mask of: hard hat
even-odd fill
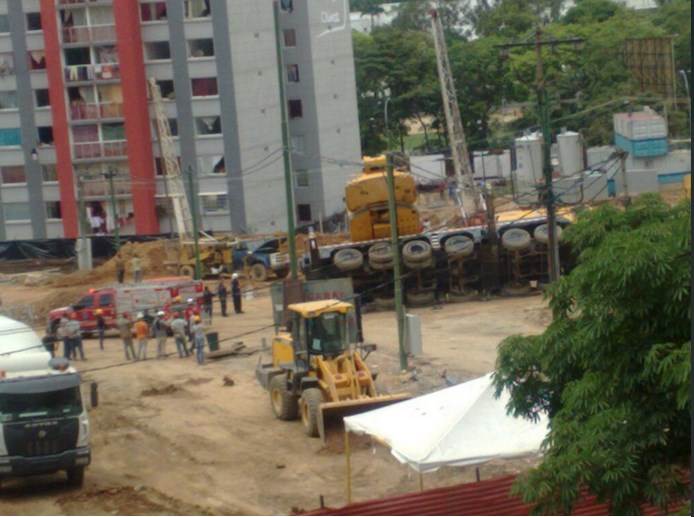
[[[163,311],[158,311],[157,314],[157,316],[165,316],[165,312]]]
[[[180,302],[181,301],[181,297],[180,296],[176,296],[174,299],[174,301]]]
[[[97,309],[96,311],[95,309],[95,314],[98,315],[102,315],[102,311],[101,309]]]
[[[194,302],[194,300],[192,298],[188,298],[187,301],[188,304],[193,304]]]
[[[140,312],[137,314],[137,318],[140,319],[144,318],[144,314],[141,312]]]
[[[197,315],[193,317],[195,322],[199,322],[201,321],[201,317]]]
[[[238,274],[237,273],[233,273],[232,275],[232,279],[236,279],[238,278]]]

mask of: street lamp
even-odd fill
[[[684,81],[687,100],[688,106],[689,126],[690,132],[690,140],[691,138],[691,127],[692,123],[691,114],[691,101],[689,88],[688,79],[685,70],[679,70],[679,73],[682,77]]]

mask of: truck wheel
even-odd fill
[[[454,235],[446,240],[444,244],[444,249],[447,255],[451,257],[466,257],[471,255],[474,251],[474,242],[470,237],[463,235]]]
[[[369,264],[378,263],[392,263],[393,259],[393,252],[390,243],[382,242],[381,243],[377,243],[371,246],[368,251]]]
[[[520,251],[528,248],[531,243],[531,236],[527,231],[519,228],[512,228],[503,233],[501,240],[504,248],[513,251]]]
[[[409,306],[425,306],[432,305],[435,301],[435,290],[429,290],[427,291],[407,291],[405,295],[406,301]]]
[[[333,257],[333,262],[338,269],[343,272],[353,271],[362,267],[364,258],[361,252],[353,248],[348,248],[337,251]]]
[[[463,302],[472,301],[476,299],[478,295],[477,291],[473,290],[455,291],[452,290],[448,292],[448,297],[449,301],[454,302]]]
[[[533,234],[534,238],[539,242],[543,244],[548,244],[549,237],[548,234],[548,224],[542,224],[535,228]],[[562,241],[562,228],[557,225],[556,228],[556,234],[557,242]]]
[[[195,269],[193,266],[189,265],[184,265],[179,267],[179,275],[181,276],[185,276],[190,278],[194,278],[195,276]]]
[[[395,310],[395,301],[394,297],[374,297],[374,305],[381,310]]]
[[[270,383],[270,399],[273,412],[278,419],[288,421],[296,419],[298,415],[298,401],[297,397],[290,393],[287,387],[287,375],[278,375],[273,377]]]
[[[370,259],[369,262],[369,266],[372,270],[377,271],[384,271],[392,269],[394,266],[392,259],[390,261],[384,262],[375,262]]]
[[[404,259],[413,263],[420,262],[424,262],[431,258],[432,254],[432,248],[430,243],[424,240],[415,240],[407,243],[403,246],[402,253]]]
[[[304,391],[300,401],[301,413],[302,420],[307,435],[311,437],[319,437],[318,419],[319,417],[320,406],[323,402],[323,398],[321,390],[317,388],[309,388]]]
[[[85,466],[72,467],[74,468],[67,469],[67,481],[69,486],[78,487],[83,485],[84,480]]]
[[[252,280],[258,282],[262,282],[266,281],[267,277],[267,269],[265,265],[261,263],[256,263],[251,266],[249,274]]]

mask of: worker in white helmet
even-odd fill
[[[243,313],[241,305],[241,291],[239,277],[237,273],[233,273],[231,283],[231,291],[234,308],[235,313],[239,314]]]
[[[167,337],[167,330],[168,326],[165,320],[165,312],[159,310],[153,323],[153,334],[157,341],[157,359],[166,359],[166,350],[165,352]]]

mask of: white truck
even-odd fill
[[[85,469],[92,459],[89,444],[90,427],[86,409],[81,393],[81,376],[64,358],[52,359],[38,335],[29,327],[22,323],[0,315],[0,485],[5,477],[55,473],[62,470],[66,471],[68,483],[73,486],[83,485]]]

